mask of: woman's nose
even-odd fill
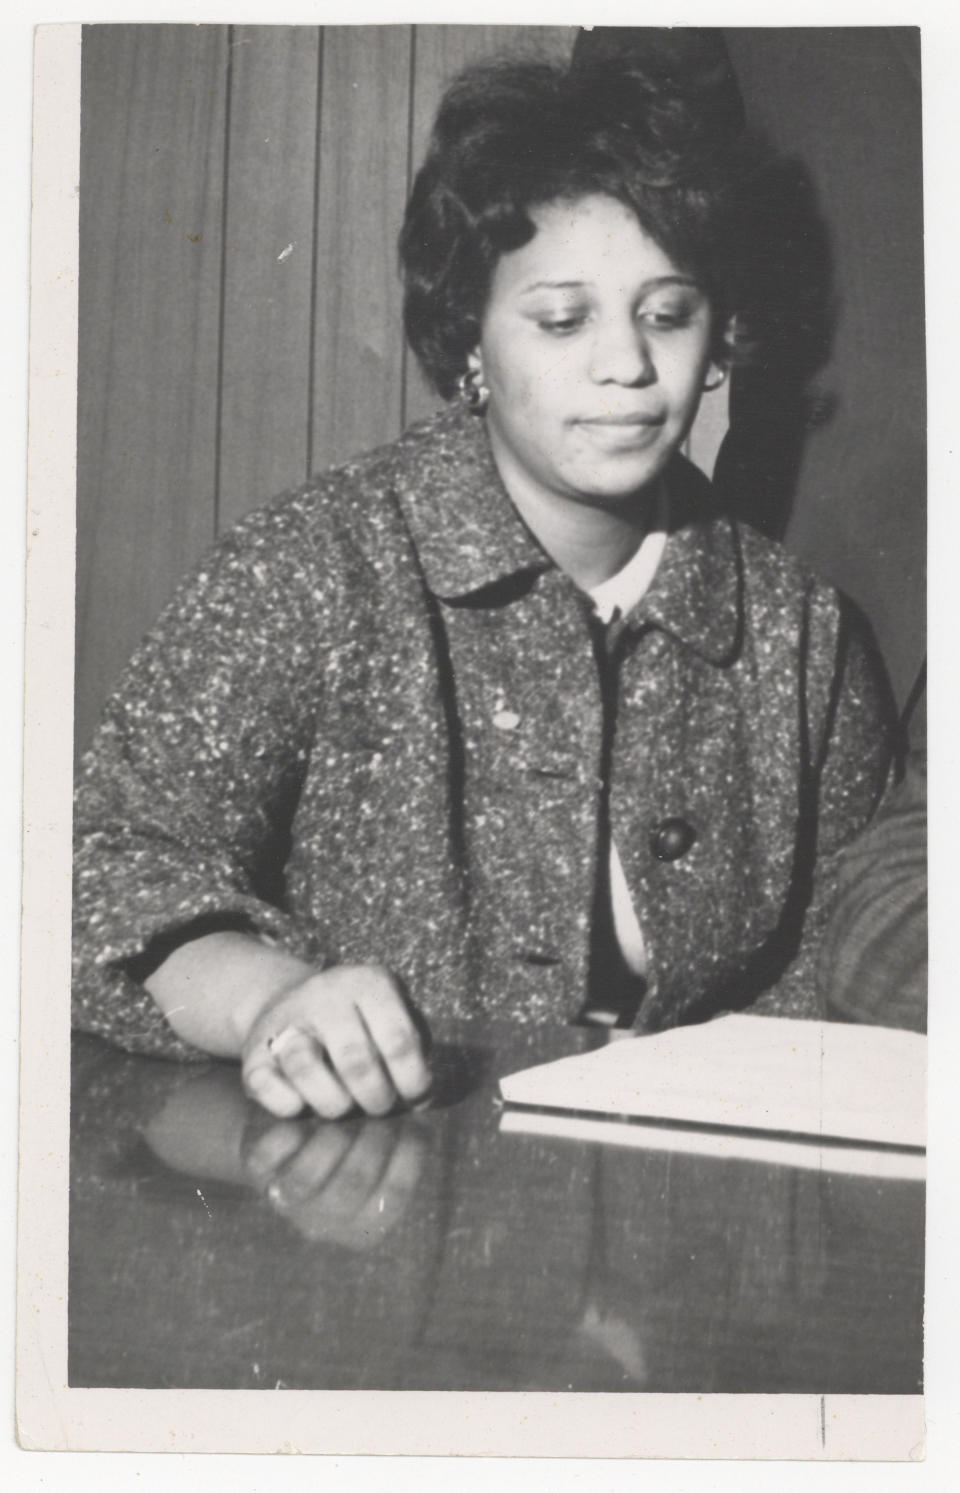
[[[601,325],[597,330],[591,353],[591,374],[596,383],[611,382],[627,386],[644,385],[656,380],[656,371],[643,331],[632,319]]]

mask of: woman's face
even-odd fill
[[[640,226],[632,211],[615,199],[594,194],[572,202],[557,201],[530,212],[538,231],[525,246],[502,255],[495,268],[478,347],[470,359],[490,393],[487,420],[497,464],[510,494],[542,504],[574,501],[596,507],[618,506],[647,489],[663,472],[692,425],[710,361],[711,308],[698,280],[677,267]]]

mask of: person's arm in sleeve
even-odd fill
[[[801,662],[805,677],[807,782],[804,797],[806,806],[799,829],[802,843],[798,860],[808,868],[797,888],[803,911],[796,950],[783,977],[750,1008],[756,1012],[813,1018],[824,1013],[817,975],[825,929],[836,897],[837,875],[842,853],[870,821],[882,796],[892,757],[894,711],[886,673],[867,623],[855,607],[828,588],[816,587],[811,596],[808,633]]]
[[[74,1023],[132,1051],[240,1058],[247,1090],[275,1115],[293,1115],[306,1106],[331,1119],[358,1107],[374,1115],[422,1097],[431,1085],[421,1035],[398,979],[376,965],[326,968],[321,929],[301,927],[262,893],[264,859],[277,854],[295,806],[323,702],[318,650],[337,648],[338,564],[329,540],[320,548],[296,500],[286,500],[242,524],[180,592],[135,657],[107,709],[92,749],[84,761],[76,807]]]
[[[263,895],[259,882],[265,856],[293,810],[313,736],[320,678],[314,651],[320,645],[318,621],[336,614],[336,569],[322,564],[303,508],[291,500],[255,514],[224,540],[180,590],[138,650],[107,705],[90,750],[82,760],[75,805],[73,1024],[135,1051],[198,1056],[168,1023],[142,983],[183,938],[230,931],[260,938],[313,966],[324,958],[314,930],[304,930]]]
[[[839,871],[838,892],[820,958],[820,980],[827,1012],[835,1018],[926,1031],[927,994],[927,807],[925,734],[921,699],[918,716],[910,722],[910,747],[903,779],[890,789],[874,821],[842,854]]]

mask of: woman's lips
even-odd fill
[[[575,422],[582,425],[595,426],[631,427],[638,426],[660,426],[663,422],[663,418],[655,415],[644,415],[633,413],[626,413],[618,415],[607,415],[592,417],[578,417]]]
[[[663,418],[633,415],[614,415],[608,416],[581,418],[573,422],[592,439],[602,446],[633,449],[642,448],[656,441],[664,425]]]

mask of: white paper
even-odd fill
[[[505,1077],[499,1087],[507,1104],[688,1124],[920,1148],[925,1146],[926,1036],[872,1026],[732,1014],[704,1024],[613,1043],[594,1052],[566,1058]]]

